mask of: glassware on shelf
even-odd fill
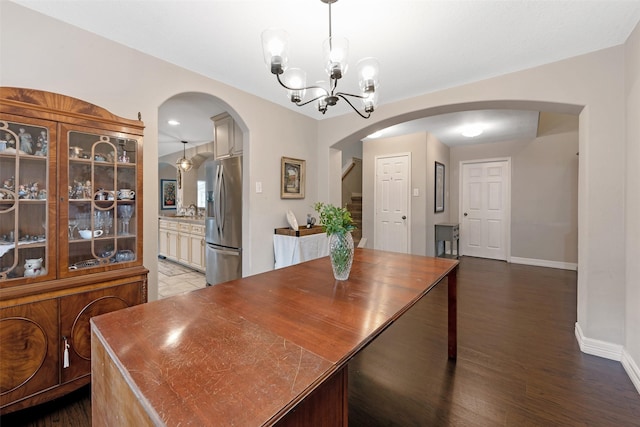
[[[120,216],[122,221],[121,224],[122,225],[121,230],[122,235],[129,235],[129,223],[133,213],[133,205],[123,205],[118,207]]]
[[[111,229],[113,225],[113,218],[111,217],[111,213],[110,211],[107,211],[103,212],[103,228],[105,232],[106,235],[109,235]]]
[[[79,230],[86,230],[90,228],[91,228],[91,214],[89,213],[79,213],[76,215],[78,231]]]
[[[102,230],[104,226],[104,216],[105,218],[104,212],[100,211],[96,211],[94,214],[94,229],[98,230]]]
[[[78,224],[78,220],[69,220],[68,226],[69,234],[69,239],[73,239],[74,237],[74,232],[76,228],[77,230]]]

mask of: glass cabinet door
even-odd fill
[[[0,117],[0,286],[5,287],[56,276],[55,254],[54,249],[56,231],[53,203],[56,197],[55,176],[55,151],[56,129],[55,124],[46,121],[4,115]]]
[[[73,276],[87,269],[107,269],[123,267],[123,263],[135,262],[138,257],[138,207],[136,201],[136,194],[139,190],[138,185],[138,140],[132,136],[80,128],[67,127],[61,126],[62,139],[68,142],[68,152],[61,152],[62,174],[61,181],[67,184],[67,203],[61,203],[61,219],[67,227],[66,244],[61,245],[61,276]]]

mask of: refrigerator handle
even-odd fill
[[[211,251],[217,253],[234,256],[239,256],[241,255],[241,251],[237,249],[227,249],[217,248],[210,245],[209,244],[208,249]]]
[[[221,234],[223,233],[225,222],[225,199],[226,195],[225,188],[225,182],[224,165],[220,164],[219,167],[218,190],[218,226]]]

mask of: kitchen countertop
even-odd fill
[[[161,220],[165,220],[177,222],[185,222],[199,224],[204,224],[205,217],[179,216],[168,216],[160,215],[159,218]]]
[[[339,396],[337,403],[324,401],[319,406],[307,405],[307,409],[314,411],[311,419],[337,408],[338,418],[346,422],[346,415],[339,412],[346,401],[346,368],[349,360],[415,304],[447,275],[449,287],[449,357],[456,357],[455,295],[457,262],[452,260],[386,252],[362,248],[356,250],[350,279],[342,282],[335,281],[328,257],[224,283],[218,285],[92,318],[92,401],[94,425],[99,426],[111,423],[143,425],[205,425],[214,422],[218,425],[253,426],[271,425],[285,417],[302,415],[305,404],[327,386],[328,396]]]

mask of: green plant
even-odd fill
[[[327,235],[330,236],[333,234],[343,234],[355,230],[356,228],[349,212],[346,208],[339,207],[321,202],[314,203],[314,208],[319,214],[319,222],[324,228]]]

